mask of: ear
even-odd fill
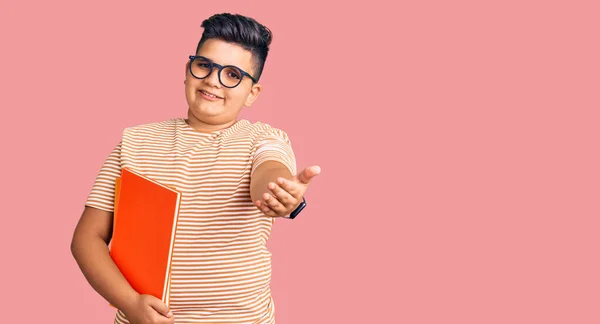
[[[245,106],[249,107],[255,102],[259,95],[262,89],[262,85],[258,83],[253,85],[249,94],[245,102]]]
[[[187,74],[189,70],[190,65],[190,61],[188,60],[185,66],[185,75],[187,78]]]

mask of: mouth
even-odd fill
[[[203,90],[197,90],[201,93],[202,97],[208,100],[216,100],[223,99],[223,98],[216,95],[207,91]]]

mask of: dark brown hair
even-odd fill
[[[201,27],[203,27],[204,31],[196,49],[196,54],[204,42],[209,39],[217,39],[236,44],[251,52],[254,60],[254,67],[253,76],[257,81],[262,73],[272,39],[272,34],[269,29],[252,18],[236,14],[223,13],[216,14],[203,21]]]

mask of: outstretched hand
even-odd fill
[[[277,179],[277,183],[270,182],[267,187],[272,193],[264,193],[262,199],[255,201],[255,205],[266,215],[274,217],[288,215],[298,207],[302,201],[304,195],[312,179],[321,172],[320,167],[315,165],[306,168],[296,175],[290,180],[280,177]]]

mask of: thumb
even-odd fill
[[[305,184],[308,184],[312,178],[321,173],[321,168],[317,165],[314,166],[308,167],[303,170],[297,175],[297,179],[301,182]]]
[[[171,317],[173,314],[163,301],[153,296],[150,297],[148,304],[159,313],[162,315],[166,317]]]

